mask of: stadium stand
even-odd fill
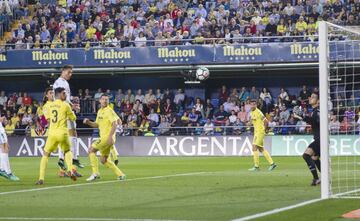
[[[311,133],[311,129],[302,121],[295,119],[292,113],[312,113],[307,100],[312,92],[318,92],[317,88],[308,89],[305,85],[296,93],[290,94],[283,87],[269,92],[265,87],[259,91],[256,87],[248,88],[242,87],[229,89],[225,85],[209,98],[203,99],[196,97],[187,96],[182,89],[158,89],[145,91],[141,89],[135,90],[130,89],[126,90],[119,89],[115,91],[99,89],[95,92],[88,89],[79,89],[77,95],[80,99],[81,111],[78,115],[79,119],[83,117],[94,117],[98,107],[98,101],[102,93],[109,93],[111,105],[121,118],[123,122],[122,134],[127,135],[144,135],[149,128],[153,128],[158,135],[167,135],[173,133],[216,134],[238,134],[250,132],[248,125],[250,108],[250,98],[259,100],[259,106],[269,121],[269,133],[276,134],[306,134]],[[32,98],[26,93],[13,93],[7,94],[1,90],[0,97],[0,107],[3,113],[11,123],[8,127],[9,134],[13,134],[15,129],[22,129],[26,132],[35,127],[38,131],[45,129],[47,123],[42,116],[42,105],[41,98],[37,100]],[[332,114],[330,125],[331,131],[335,133],[348,130],[357,126],[351,123],[353,118],[360,119],[360,97],[348,100],[355,103],[330,104],[332,110],[342,112],[340,120]],[[171,127],[185,127],[181,130],[171,131]],[[355,111],[345,106],[359,106]]]
[[[1,6],[1,20],[5,31],[12,31],[5,34],[8,49],[84,47],[136,47],[189,44],[232,43],[236,44],[252,42],[296,41],[315,41],[319,21],[326,20],[337,24],[353,26],[359,25],[360,4],[358,0],[344,1],[340,0],[324,1],[307,0],[303,1],[275,1],[250,1],[246,0],[212,1],[130,0],[88,1],[61,0],[57,2],[42,1],[35,4],[14,1],[4,1]],[[282,38],[270,38],[273,36],[282,36]],[[14,17],[20,19],[14,21]]]

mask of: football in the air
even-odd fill
[[[207,69],[209,68],[203,67],[199,67],[196,71],[196,77],[198,80],[203,81],[209,78],[210,74],[209,70]]]

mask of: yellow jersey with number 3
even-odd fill
[[[264,119],[265,117],[261,111],[257,108],[255,110],[250,112],[250,114],[253,126],[254,126],[254,134],[260,134],[265,133]]]
[[[53,104],[53,101],[48,101],[43,105],[42,109],[43,115],[46,117],[49,111],[49,107],[52,102]]]
[[[119,118],[112,108],[109,106],[100,109],[97,114],[96,122],[98,125],[100,136],[101,139],[107,139],[111,130],[113,122],[116,122]]]
[[[68,130],[67,124],[67,120],[74,121],[76,120],[76,117],[70,106],[67,102],[58,99],[46,105],[45,109],[44,114],[49,123],[49,135],[60,132],[67,132]]]

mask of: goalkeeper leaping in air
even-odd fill
[[[313,111],[310,116],[306,116],[302,117],[294,113],[294,117],[299,118],[297,119],[303,120],[307,123],[311,125],[314,136],[314,141],[308,146],[303,155],[303,159],[305,160],[307,164],[309,169],[313,176],[313,180],[311,184],[313,186],[320,184],[320,180],[316,168],[318,168],[319,172],[321,171],[320,162],[320,123],[319,100],[319,95],[315,93],[312,93],[311,97],[309,99],[309,104],[313,107]]]

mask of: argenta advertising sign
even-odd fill
[[[157,137],[118,137],[115,145],[118,153],[122,156],[248,156],[252,155],[252,136],[161,136]],[[312,141],[312,136],[303,136],[295,135],[293,136],[267,136],[265,139],[265,148],[274,156],[298,156],[302,154],[306,148]],[[34,138],[30,137],[9,137],[9,142],[11,146],[10,153],[11,156],[25,157],[40,156],[43,154],[43,149],[47,138],[38,137]],[[354,135],[348,136],[337,136],[331,137],[329,146],[331,155],[335,156],[349,156],[360,155],[360,136]],[[77,147],[81,156],[86,156],[88,148],[96,138],[88,137],[80,137]],[[52,155],[56,156],[57,152]]]
[[[176,137],[174,136],[170,137],[155,137],[152,139],[148,139],[148,137],[139,137],[134,140],[134,153],[145,154],[149,156],[248,156],[252,154],[252,137],[242,136],[200,136],[196,137],[192,136]],[[268,137],[265,140],[265,145],[271,149],[270,142],[272,138]]]

